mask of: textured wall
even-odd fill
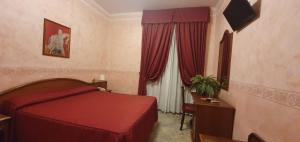
[[[108,34],[108,38],[106,42],[107,50],[105,57],[105,60],[107,64],[107,77],[109,84],[109,88],[117,92],[127,93],[132,94],[137,94],[139,75],[140,66],[141,50],[142,26],[141,25],[141,14],[133,14],[135,15],[119,16],[111,17],[109,24],[110,26]]]
[[[261,17],[253,23],[240,32],[234,34],[232,56],[230,84],[229,92],[222,92],[221,97],[231,103],[236,109],[236,116],[234,130],[234,138],[242,140],[246,140],[247,135],[251,132],[256,132],[268,141],[275,142],[296,142],[300,141],[300,78],[299,74],[300,70],[300,49],[298,43],[300,35],[300,24],[292,19],[300,18],[300,14],[299,9],[300,5],[300,1],[282,1],[262,0]],[[215,33],[216,49],[225,29],[231,29],[224,18],[222,12],[230,0],[220,1],[219,10],[216,14],[216,31]],[[214,64],[217,64],[218,52],[217,50],[214,57]]]
[[[102,58],[104,53],[106,35],[107,31],[108,21],[105,17],[95,11],[80,0],[54,0],[50,1],[40,0],[1,0],[0,9],[1,9],[0,18],[0,44],[1,48],[0,55],[0,91],[16,85],[40,79],[58,77],[71,77],[80,79],[90,81],[103,71],[104,63]],[[44,17],[67,26],[71,28],[71,49],[70,59],[45,56],[42,55],[43,27]]]

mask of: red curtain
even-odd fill
[[[191,78],[198,74],[204,75],[206,46],[206,40],[207,30],[209,18],[209,8],[187,8],[183,9],[177,9],[174,19],[176,23],[176,35],[178,55],[180,72],[181,78],[185,86],[191,86]]]
[[[176,23],[180,23],[187,22],[185,23],[198,22],[204,22],[208,23],[210,19],[210,8],[208,7],[194,7],[192,8],[184,8],[174,9],[174,14],[173,21]]]
[[[206,46],[206,41],[207,23],[178,23],[176,26],[176,35],[179,64],[181,78],[184,84],[188,86],[191,85],[191,78],[196,75],[199,74],[203,75],[204,73],[205,60]]]
[[[146,86],[147,85],[147,81],[157,81],[164,71],[168,59],[168,55],[170,47],[173,27],[173,23],[164,23],[162,24],[143,24],[142,46],[141,64],[140,69],[140,74],[139,83],[138,94],[141,95],[147,95]]]
[[[204,70],[205,51],[206,39],[206,35],[207,23],[209,19],[209,8],[192,8],[174,9],[168,10],[148,11],[144,11],[142,21],[143,28],[142,41],[142,50],[139,82],[138,93],[140,95],[147,95],[146,89],[147,81],[155,81],[159,79],[163,73],[165,69],[168,58],[169,51],[171,43],[173,27],[176,22],[178,51],[181,77],[185,85],[190,85],[190,78],[197,74],[203,74]]]
[[[147,10],[143,11],[142,24],[155,24],[168,23],[172,23],[173,19],[173,16],[175,11],[172,9],[168,9],[170,10]]]
[[[154,11],[144,11],[142,21],[143,30],[142,37],[142,48],[141,59],[140,72],[138,92],[139,95],[147,95],[146,84],[147,86],[147,81],[155,81],[159,79],[163,73],[165,69],[167,63],[169,50],[170,48],[172,33],[174,26],[173,22],[172,24],[174,10],[156,10]]]

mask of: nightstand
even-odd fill
[[[4,115],[0,114],[0,141],[3,142],[8,142],[9,136],[10,129],[9,131],[10,124],[10,121],[11,117]]]
[[[107,89],[107,81],[105,80],[93,80],[91,84],[92,85],[96,87],[100,87],[105,89],[106,92],[111,92],[112,90]]]

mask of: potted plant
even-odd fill
[[[210,101],[221,89],[222,87],[222,84],[218,81],[217,81],[215,77],[211,76],[207,76],[197,75],[191,79],[192,83],[191,89],[195,89],[197,94],[202,96],[204,97],[208,97]]]

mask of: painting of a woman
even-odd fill
[[[45,55],[52,56],[69,58],[70,54],[70,35],[71,31],[70,28],[64,26],[46,19],[45,18],[44,29],[44,39],[43,54]]]

